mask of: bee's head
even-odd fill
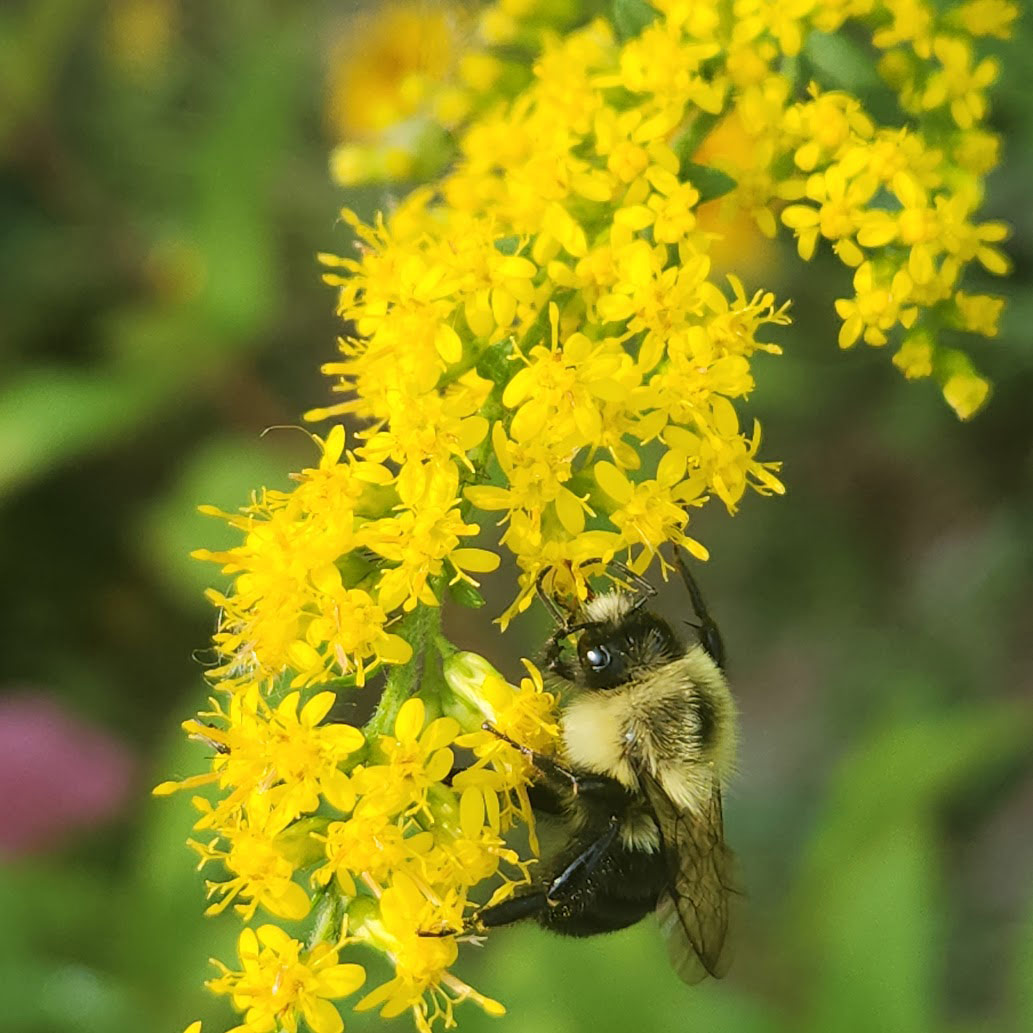
[[[595,596],[585,604],[585,618],[577,642],[579,680],[590,689],[611,689],[627,683],[640,674],[676,659],[685,651],[667,622],[641,607],[641,600],[618,591]]]

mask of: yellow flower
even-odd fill
[[[381,1017],[390,1018],[410,1009],[418,1029],[424,1033],[439,1019],[448,1027],[454,1025],[453,1010],[455,1004],[468,999],[480,1005],[489,1015],[500,1016],[506,1011],[499,1003],[478,993],[447,970],[456,960],[458,949],[454,939],[420,936],[419,931],[436,928],[443,921],[461,925],[459,914],[445,902],[435,904],[428,900],[412,878],[399,872],[380,898],[379,916],[356,929],[355,936],[388,952],[395,966],[395,975],[361,999],[356,1006],[357,1011],[379,1008]]]
[[[961,419],[966,420],[971,418],[984,404],[989,393],[990,385],[985,379],[971,372],[966,372],[951,375],[943,385],[943,395]]]
[[[909,335],[904,340],[900,348],[893,358],[893,362],[904,374],[909,379],[916,379],[931,376],[933,369],[934,345],[929,335],[924,332]]]
[[[1020,12],[1019,5],[1009,0],[971,0],[950,12],[950,16],[967,32],[973,36],[991,36],[1001,39],[1008,39],[1012,33],[1012,27]]]
[[[255,930],[244,928],[237,943],[242,970],[233,971],[216,961],[223,974],[207,983],[216,994],[231,994],[235,1008],[245,1013],[244,1022],[230,1033],[271,1033],[275,1030],[297,1033],[299,1017],[303,1017],[313,1033],[339,1033],[345,1027],[340,1014],[331,1001],[354,993],[365,982],[365,971],[360,964],[338,964],[338,950],[327,944],[320,944],[309,950],[278,927],[266,924]]]
[[[548,753],[554,750],[558,739],[557,698],[544,690],[541,673],[528,661],[524,661],[528,674],[515,690],[482,656],[462,651],[446,659],[443,673],[448,684],[457,697],[475,708],[474,730],[460,737],[456,744],[474,751],[476,760],[453,778],[452,783],[469,809],[473,805],[468,794],[475,793],[482,798],[488,825],[495,831],[506,830],[518,819],[528,826],[532,847],[537,854],[534,819],[526,789],[533,776],[533,766],[526,757],[492,732],[479,727],[485,718],[497,732],[526,747]],[[468,835],[473,835],[471,820],[461,823]]]
[[[951,116],[960,128],[968,129],[985,116],[987,108],[985,90],[997,79],[998,65],[994,59],[986,58],[975,64],[970,43],[958,37],[938,36],[933,44],[933,51],[942,68],[931,76],[920,98],[921,106],[927,111],[949,103]]]
[[[452,769],[454,755],[449,746],[460,732],[460,726],[453,717],[441,717],[431,721],[425,729],[426,707],[420,698],[410,698],[403,703],[395,719],[393,735],[380,737],[379,749],[385,758],[386,763],[363,767],[354,773],[353,782],[358,792],[363,795],[364,807],[388,815],[425,810],[428,789],[445,778]]]
[[[796,232],[798,240],[798,250],[801,258],[808,260],[813,256],[818,233],[831,241],[850,240],[862,223],[864,207],[874,194],[878,184],[873,176],[858,176],[860,162],[855,161],[852,168],[845,162],[831,166],[822,173],[814,173],[807,180],[806,197],[820,206],[816,208],[805,205],[790,205],[782,213],[782,221]],[[862,153],[855,150],[854,155],[864,160]]]
[[[220,834],[231,843],[228,850],[218,848],[218,838],[205,845],[192,841],[187,841],[201,856],[201,864],[220,859],[232,875],[229,880],[207,882],[208,897],[219,894],[222,898],[205,911],[209,915],[220,913],[239,896],[247,902],[236,906],[244,921],[252,920],[258,905],[277,917],[293,920],[304,919],[310,910],[310,900],[304,889],[293,881],[295,866],[278,847],[275,836],[281,829],[259,826],[253,829],[244,819],[238,818],[235,827],[223,824]]]
[[[371,783],[372,805],[363,801],[348,820],[333,822],[328,826],[324,839],[327,862],[314,873],[313,880],[316,885],[324,885],[334,876],[346,897],[355,897],[358,892],[355,879],[360,876],[379,884],[388,880],[391,872],[404,867],[411,859],[421,857],[432,846],[434,836],[428,831],[422,831],[413,823],[408,830],[389,813],[380,809],[376,783]]]
[[[343,724],[319,725],[335,701],[335,693],[324,691],[306,702],[298,715],[300,692],[289,693],[273,711],[260,696],[258,685],[232,696],[228,712],[219,708],[204,717],[214,717],[221,725],[189,721],[183,727],[194,737],[216,747],[211,772],[160,785],[153,791],[160,796],[178,790],[216,782],[226,794],[216,807],[199,821],[196,828],[217,828],[225,822],[234,822],[244,807],[254,810],[275,833],[300,816],[318,809],[321,794],[332,803],[348,810],[352,793],[346,776],[338,769],[341,762],[361,747],[364,740],[360,730]]]
[[[295,668],[297,686],[324,679],[331,668],[347,675],[355,673],[360,685],[369,669],[383,663],[404,663],[412,653],[407,644],[386,630],[387,615],[382,605],[363,592],[342,596],[342,582],[335,564],[362,544],[357,533],[368,513],[379,513],[391,504],[382,491],[393,478],[385,467],[344,454],[344,429],[337,425],[324,441],[312,436],[323,453],[318,467],[296,474],[297,487],[292,493],[266,492],[239,516],[223,514],[209,506],[201,511],[223,517],[246,533],[244,543],[224,552],[196,551],[194,557],[221,563],[225,572],[235,575],[232,593],[210,591],[209,597],[221,610],[220,629],[214,640],[226,663],[211,674],[218,676],[256,678],[275,677],[288,668]],[[361,624],[348,620],[357,610],[363,615]]]
[[[814,99],[791,107],[785,111],[782,128],[789,138],[801,141],[794,151],[793,157],[796,167],[806,172],[814,170],[822,160],[834,158],[842,148],[856,138],[868,140],[874,133],[874,125],[858,100],[840,91],[821,92],[813,84],[810,91]]]
[[[515,441],[524,443],[539,435],[542,427],[549,426],[551,435],[562,444],[597,443],[601,438],[605,402],[622,402],[637,382],[631,359],[616,340],[592,341],[582,333],[569,334],[561,346],[558,307],[554,304],[549,307],[552,326],[552,346],[536,345],[524,359],[526,365],[509,380],[502,397],[503,406],[516,410],[510,424],[510,434]]]
[[[400,515],[372,522],[366,528],[364,538],[367,547],[380,556],[398,565],[383,570],[377,585],[379,598],[386,610],[400,606],[410,611],[419,603],[435,607],[439,603],[430,585],[430,579],[442,573],[446,560],[454,572],[452,581],[464,580],[477,584],[467,571],[490,572],[499,565],[497,554],[476,548],[460,548],[460,538],[476,534],[480,528],[463,520],[460,511],[460,500],[455,494],[459,481],[458,471],[452,463],[437,466],[415,467],[409,471],[414,477],[399,484]]]
[[[873,43],[880,48],[889,48],[902,43],[910,44],[915,53],[924,58],[928,58],[932,44],[932,34],[934,27],[934,12],[926,0],[893,0],[885,5],[892,20],[891,24],[883,27],[873,35]]]
[[[455,67],[463,32],[464,8],[457,4],[395,1],[382,6],[373,17],[368,12],[352,20],[331,53],[327,118],[339,137],[369,136],[399,124],[428,107],[433,96],[455,73]]]
[[[905,328],[912,326],[917,315],[917,309],[908,303],[914,284],[906,270],[897,270],[889,281],[878,275],[872,262],[864,262],[855,272],[853,284],[856,294],[855,299],[840,299],[836,301],[836,310],[843,320],[839,335],[840,348],[850,348],[861,336],[869,345],[880,346],[887,342],[889,331],[899,324]]]
[[[979,294],[972,294],[962,291],[957,291],[954,296],[954,302],[957,308],[960,325],[966,330],[988,337],[996,337],[998,333],[998,324],[1005,303],[1003,298]]]

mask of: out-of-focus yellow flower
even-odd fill
[[[330,54],[327,114],[332,129],[340,140],[369,137],[400,124],[426,108],[433,93],[454,77],[464,38],[470,31],[467,7],[442,0],[394,0],[358,14],[344,27]]]
[[[107,52],[123,69],[135,76],[153,75],[167,60],[178,28],[179,6],[177,0],[111,0],[108,7],[108,21],[106,35]]]
[[[961,419],[968,420],[983,406],[990,389],[989,381],[970,371],[951,374],[944,383],[944,396]]]

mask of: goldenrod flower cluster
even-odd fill
[[[439,168],[455,156],[447,142],[458,137],[461,161],[504,141],[492,138],[547,78],[554,92],[574,88],[552,114],[587,119],[576,135],[588,142],[625,189],[638,169],[617,170],[623,154],[607,151],[611,127],[594,107],[624,88],[642,101],[650,92],[666,106],[658,136],[676,152],[684,188],[702,191],[692,210],[699,226],[717,232],[709,250],[726,265],[720,236],[733,236],[736,220],[749,216],[762,240],[784,227],[794,233],[801,258],[811,260],[823,240],[851,272],[853,293],[836,301],[840,346],[896,344],[893,362],[909,379],[933,376],[961,419],[973,416],[990,392],[966,353],[943,342],[960,331],[995,337],[1004,299],[961,289],[966,269],[973,262],[993,275],[1005,275],[1011,264],[998,246],[1008,235],[1005,223],[977,221],[986,176],[999,163],[1000,139],[985,127],[989,90],[998,75],[997,61],[980,53],[981,40],[1007,38],[1020,9],[1012,0],[971,0],[946,7],[930,0],[709,0],[703,3],[614,0],[617,25],[646,25],[639,38],[625,41],[618,58],[610,26],[612,75],[597,66],[586,93],[577,91],[577,70],[559,70],[554,29],[570,20],[570,6],[557,0],[499,0],[466,27],[467,49],[436,82],[421,74],[420,104],[364,142],[346,142],[336,151],[332,169],[342,184],[378,178],[405,180],[420,170],[414,153],[402,155],[399,133],[422,148],[424,167]],[[648,142],[629,120],[645,109],[625,96],[606,106],[622,115],[623,146]],[[524,174],[563,175],[563,156],[546,147],[534,162],[522,162]],[[366,62],[395,69],[392,96],[411,97],[412,66],[381,61],[372,52]],[[514,51],[535,57],[538,83],[529,90],[511,61]],[[565,193],[579,203],[616,201],[599,183],[586,193],[583,181]],[[418,5],[399,5],[410,20],[445,17]],[[498,154],[497,174],[512,175],[511,141]],[[495,106],[501,93],[511,97],[519,87],[521,100],[506,114]],[[855,92],[844,86],[859,65],[869,73]],[[436,55],[456,52],[459,34],[435,47]],[[881,125],[870,112],[896,107],[895,118]],[[362,136],[355,127],[340,124],[343,136]]]
[[[240,514],[213,513],[240,529],[241,543],[225,552],[198,552],[233,577],[230,590],[209,593],[220,612],[212,709],[184,726],[211,754],[210,771],[157,790],[205,786],[194,849],[222,870],[209,884],[213,912],[232,905],[244,922],[238,970],[222,965],[210,988],[231,998],[244,1017],[234,1033],[295,1030],[301,1016],[316,1033],[342,1028],[335,1002],[361,986],[363,949],[386,957],[394,974],[355,1003],[388,1016],[410,1011],[418,1028],[453,1024],[453,1004],[469,997],[494,1015],[503,1009],[450,971],[458,955],[456,932],[479,904],[502,899],[529,879],[537,845],[526,791],[532,773],[524,756],[486,726],[538,751],[556,748],[556,703],[533,666],[515,687],[477,655],[457,653],[440,633],[441,604],[481,605],[477,582],[508,553],[519,572],[503,624],[530,605],[540,576],[561,599],[584,593],[583,565],[618,558],[643,573],[670,542],[705,560],[706,548],[688,533],[692,512],[715,499],[733,513],[746,492],[782,493],[777,464],[760,458],[761,428],[744,414],[758,353],[780,354],[765,335],[789,319],[771,292],[713,273],[721,223],[703,215],[718,209],[770,236],[787,226],[806,260],[825,242],[853,274],[853,293],[837,301],[840,346],[897,344],[895,361],[909,377],[936,375],[950,404],[965,418],[980,406],[988,388],[963,354],[941,343],[947,329],[995,335],[1001,300],[958,288],[970,263],[1004,274],[1003,225],[976,221],[986,173],[997,163],[998,140],[982,125],[996,65],[975,53],[977,38],[1005,36],[1017,9],[1005,0],[973,0],[945,12],[922,0],[670,0],[617,2],[613,23],[601,17],[563,33],[544,31],[568,18],[546,0],[505,0],[488,12],[499,38],[538,48],[529,82],[486,75],[449,122],[458,142],[446,174],[403,197],[371,226],[344,212],[360,243],[351,257],[323,256],[346,328],[338,359],[324,367],[343,399],[308,418],[348,417],[352,440],[340,424],[314,439],[319,462],[295,475],[291,492],[261,491]],[[821,78],[822,46],[862,38],[900,119],[880,125],[859,97]],[[385,680],[378,709],[361,729],[335,716],[339,696],[374,677]],[[510,834],[524,825],[526,849]]]

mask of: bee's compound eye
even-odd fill
[[[596,645],[588,649],[585,654],[585,659],[594,671],[599,671],[605,669],[611,662],[611,655],[604,645]]]

